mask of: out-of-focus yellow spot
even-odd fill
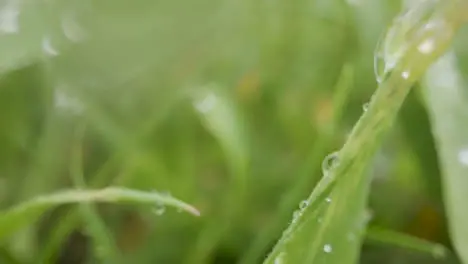
[[[241,101],[248,102],[255,101],[260,95],[260,80],[259,75],[257,71],[251,71],[246,74],[240,79],[238,84],[236,88],[236,90],[238,97]]]
[[[322,96],[322,97],[315,101],[312,105],[312,116],[311,121],[317,128],[320,131],[328,130],[332,124],[333,122],[334,111],[332,98],[329,96]]]
[[[437,240],[441,234],[442,226],[442,220],[441,216],[434,207],[428,204],[424,204],[421,208],[412,222],[409,227],[408,232],[420,238],[421,238],[433,241],[437,241]]]

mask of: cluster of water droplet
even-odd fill
[[[443,40],[446,35],[451,33],[451,29],[443,18],[437,12],[437,6],[441,0],[426,0],[424,1],[416,1],[417,3],[402,14],[394,19],[392,24],[387,31],[378,41],[374,56],[374,69],[377,82],[382,82],[401,60],[411,47],[416,46],[419,53],[427,55],[432,53],[436,48],[438,44],[438,39]],[[401,72],[402,79],[410,79],[411,73],[408,69]]]

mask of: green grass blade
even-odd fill
[[[136,205],[141,204],[148,204],[152,205],[161,204],[178,208],[194,215],[199,216],[200,212],[192,206],[170,196],[153,192],[146,192],[124,188],[116,187],[109,187],[99,190],[65,190],[54,194],[37,197],[29,201],[24,202],[11,209],[4,211],[0,213],[0,239],[5,238],[38,219],[43,213],[52,208],[61,205],[73,203],[88,203],[92,202],[107,203],[130,204]]]
[[[301,198],[301,194],[305,193],[312,180],[310,175],[320,167],[320,160],[321,156],[325,151],[332,138],[331,133],[321,133],[316,141],[317,142],[309,154],[304,165],[299,169],[297,182],[294,185],[284,196],[285,197],[278,206],[278,212],[275,217],[277,219],[263,229],[255,239],[245,255],[239,263],[245,264],[250,263],[254,263],[265,250],[270,242],[274,239],[275,235],[280,231],[289,216],[291,208],[293,208]],[[354,69],[352,64],[347,63],[342,66],[341,74],[336,85],[333,101],[334,111],[334,117],[332,121],[331,127],[336,127],[344,112],[351,91],[354,75]]]
[[[194,100],[194,106],[198,113],[206,130],[214,136],[222,148],[230,174],[230,186],[227,192],[223,197],[225,206],[222,210],[212,217],[208,219],[196,242],[191,253],[187,254],[186,263],[203,263],[215,247],[222,237],[232,226],[234,218],[238,216],[240,211],[243,207],[244,198],[248,165],[249,160],[245,127],[240,112],[236,107],[235,103],[219,85],[213,84],[201,88],[196,92]]]
[[[449,229],[454,246],[460,257],[464,263],[468,263],[468,228],[466,224],[468,221],[468,212],[466,209],[466,202],[468,198],[467,188],[468,184],[468,99],[466,93],[466,85],[464,85],[456,65],[456,61],[453,51],[443,57],[435,64],[430,69],[425,78],[425,88],[424,93],[431,122],[432,130],[438,151],[438,156],[443,176],[442,178],[443,182],[442,186],[445,205],[448,217]]]
[[[366,240],[371,243],[377,243],[396,246],[401,248],[419,252],[429,254],[437,258],[445,258],[449,250],[442,245],[402,233],[390,230],[374,227],[372,227],[367,230],[366,235]]]
[[[97,210],[93,204],[83,203],[78,205],[81,216],[85,221],[88,232],[93,240],[94,254],[104,263],[111,262],[116,263],[120,257],[114,240],[106,225],[100,216]],[[85,131],[85,125],[80,125],[77,129],[73,148],[72,159],[70,169],[70,175],[75,186],[80,189],[85,189],[86,185],[83,173],[83,163],[82,159],[83,155],[82,150],[83,139]]]
[[[397,113],[410,89],[417,80],[422,77],[427,68],[443,53],[451,43],[454,33],[459,27],[458,21],[446,21],[458,6],[453,4],[442,3],[440,7],[442,11],[432,18],[438,22],[442,21],[441,27],[426,27],[426,23],[436,21],[430,20],[413,25],[414,36],[405,45],[405,53],[386,79],[381,84],[372,99],[367,110],[360,119],[354,128],[348,140],[336,156],[335,161],[319,183],[301,209],[296,213],[291,224],[286,230],[268,258],[264,264],[284,263],[344,264],[354,263],[358,260],[363,231],[366,224],[365,211],[369,189],[370,175],[366,173],[368,165],[381,144],[384,136],[395,120]],[[419,46],[429,40],[434,42],[430,52],[420,52]],[[324,199],[325,194],[329,196]]]

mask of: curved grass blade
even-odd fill
[[[439,11],[425,23],[416,25],[412,30],[413,34],[407,42],[404,55],[387,78],[383,81],[374,95],[367,110],[360,119],[354,128],[348,140],[334,159],[339,162],[324,172],[324,176],[303,206],[295,215],[291,224],[285,231],[268,258],[263,262],[266,264],[283,263],[343,264],[354,263],[358,260],[364,227],[367,223],[365,211],[369,190],[370,176],[366,171],[371,160],[378,149],[385,134],[391,126],[406,96],[416,81],[423,75],[426,70],[439,56],[443,54],[452,41],[453,35],[460,25],[460,20],[451,16],[459,7],[455,2],[440,2]],[[422,52],[420,46],[428,41],[432,41],[431,52]],[[323,199],[324,194],[329,196]],[[332,183],[336,185],[331,188]]]
[[[466,209],[466,202],[468,198],[468,99],[466,85],[464,85],[456,65],[456,59],[454,53],[450,52],[443,57],[435,64],[430,68],[424,79],[425,90],[423,91],[431,121],[432,130],[435,140],[442,172],[442,184],[444,201],[448,217],[449,229],[454,246],[464,264],[468,262],[468,228],[466,224],[468,221],[468,212]]]
[[[396,246],[401,248],[419,252],[429,254],[436,258],[444,258],[447,256],[448,250],[447,248],[440,244],[439,244],[402,233],[390,230],[374,227],[370,227],[366,232],[366,240],[372,243],[379,243],[387,245],[391,245]]]
[[[49,195],[40,196],[28,201],[22,203],[9,210],[0,212],[0,239],[3,239],[38,219],[46,211],[56,206],[73,203],[96,203],[94,202],[105,203],[132,204],[136,205],[141,204],[150,204],[148,205],[163,204],[178,208],[199,217],[200,212],[192,206],[170,196],[154,192],[147,192],[117,187],[109,187],[99,190],[66,190]]]
[[[95,255],[104,263],[111,262],[116,263],[119,258],[120,257],[114,240],[105,223],[101,218],[95,206],[88,203],[82,203],[77,206],[81,216],[85,221],[88,232],[93,240],[93,246]],[[72,161],[70,167],[70,175],[75,186],[80,189],[86,188],[86,185],[83,173],[83,160],[82,145],[86,126],[80,124],[77,129],[72,151]]]

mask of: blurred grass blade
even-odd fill
[[[103,203],[136,204],[152,204],[150,205],[162,204],[178,208],[194,215],[199,216],[200,212],[192,206],[170,196],[153,192],[146,192],[124,188],[116,187],[110,187],[100,190],[65,190],[52,195],[40,196],[20,204],[9,210],[4,211],[0,213],[0,240],[37,220],[44,212],[56,206],[72,203],[100,202]]]
[[[115,242],[105,223],[101,218],[96,208],[93,204],[83,203],[78,205],[81,216],[85,221],[88,232],[93,241],[94,254],[100,259],[103,264],[111,261],[115,263],[119,260],[119,254]],[[70,167],[70,175],[75,186],[80,189],[85,189],[86,185],[83,173],[83,151],[82,146],[85,133],[85,125],[80,124],[77,129],[73,146],[72,160]]]
[[[467,185],[468,187],[468,103],[467,90],[457,69],[455,56],[452,51],[443,57],[435,64],[429,70],[424,80],[425,88],[424,93],[431,122],[432,130],[438,151],[438,156],[443,176],[442,179],[443,196],[448,217],[449,229],[454,246],[460,257],[464,263],[468,263],[468,210],[466,210],[466,202],[468,198]]]
[[[448,250],[443,245],[439,244],[402,233],[390,230],[374,227],[372,227],[367,230],[366,235],[366,240],[372,243],[381,243],[383,244],[397,246],[401,248],[416,251],[423,253],[429,254],[436,258],[442,258],[446,257]]]
[[[254,263],[264,251],[268,245],[280,231],[289,216],[291,208],[293,208],[301,198],[301,195],[307,192],[307,189],[316,178],[311,177],[311,174],[319,168],[321,164],[320,160],[321,156],[326,150],[327,145],[332,140],[332,134],[328,133],[320,133],[313,148],[310,152],[303,166],[299,169],[297,180],[293,187],[288,190],[278,207],[278,212],[271,224],[267,226],[261,231],[247,251],[240,262],[244,264],[250,263]],[[345,63],[342,68],[341,73],[335,88],[334,99],[333,97],[334,116],[329,125],[331,127],[336,127],[342,117],[348,101],[354,79],[354,66],[350,63]]]
[[[225,91],[221,91],[221,87],[215,84],[211,84],[204,87],[200,88],[196,95],[194,105],[201,117],[205,126],[210,133],[217,138],[225,153],[226,159],[229,163],[231,169],[237,177],[241,176],[247,165],[247,148],[244,128],[238,114],[238,110],[234,107],[233,103],[225,93]]]
[[[204,263],[211,252],[222,237],[231,227],[244,204],[244,198],[248,165],[248,160],[247,138],[245,132],[244,122],[241,118],[240,112],[236,107],[235,102],[231,99],[223,88],[216,84],[210,84],[197,90],[194,96],[194,106],[200,116],[205,127],[217,140],[219,145],[222,147],[229,170],[231,179],[231,183],[225,196],[224,208],[208,221],[196,241],[192,251],[187,256],[186,263]]]
[[[362,115],[342,149],[337,153],[330,156],[325,161],[324,176],[307,200],[302,203],[300,210],[295,213],[291,225],[287,228],[264,264],[284,263],[341,264],[354,263],[358,260],[363,231],[367,223],[365,212],[370,184],[370,174],[366,173],[368,166],[382,142],[384,136],[391,126],[406,96],[416,81],[423,76],[426,70],[447,48],[451,43],[454,32],[459,28],[458,20],[450,21],[451,15],[459,6],[442,2],[436,8],[440,7],[442,11],[436,13],[426,20],[412,25],[410,38],[403,43],[405,52],[389,74],[388,78],[385,78],[372,98],[367,111]],[[425,48],[422,52],[420,46],[429,41],[432,45],[429,53]],[[406,25],[402,26],[397,19],[396,26],[407,32]],[[399,29],[392,27],[392,32]]]

